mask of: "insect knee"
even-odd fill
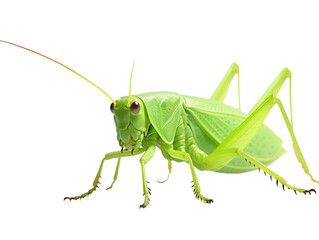
[[[144,160],[142,156],[139,160],[140,164],[143,164],[141,165],[145,164],[146,160],[145,162],[145,158]]]

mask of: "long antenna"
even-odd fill
[[[127,107],[130,107],[130,103],[131,93],[131,88],[132,76],[134,68],[135,62],[135,60],[134,60],[132,68],[130,77],[129,90],[129,94]]]
[[[56,63],[64,67],[82,78],[98,89],[103,93],[116,105],[116,102],[103,90],[95,84],[77,72],[63,64],[53,59],[35,51],[19,45],[6,41],[2,40],[0,40],[0,42],[6,43],[29,51],[39,55]]]

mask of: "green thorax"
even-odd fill
[[[122,97],[116,101],[114,108],[114,120],[116,125],[118,142],[119,141],[121,146],[129,150],[140,147],[147,136],[151,124],[162,141],[166,144],[172,144],[174,141],[175,134],[183,108],[183,100],[182,96],[176,93],[168,92],[152,92],[132,96],[128,105],[128,97]],[[131,107],[134,102],[138,103],[140,108],[138,113],[133,113]],[[143,146],[145,146],[144,142]]]

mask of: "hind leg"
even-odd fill
[[[306,194],[307,193],[311,194],[311,192],[317,193],[316,192],[314,189],[307,190],[300,188],[295,187],[291,185],[289,185],[285,179],[268,168],[259,162],[255,159],[242,152],[239,151],[239,155],[242,157],[251,164],[258,168],[262,170],[266,173],[269,174],[270,177],[276,179],[276,183],[278,187],[278,182],[282,184],[283,191],[285,186],[289,189],[293,190],[296,194],[298,192]]]
[[[221,81],[211,97],[210,98],[211,100],[215,100],[223,102],[227,94],[231,83],[233,79],[236,74],[238,75],[238,97],[239,109],[241,109],[240,99],[239,78],[239,67],[235,62],[233,63],[232,63],[225,75]]]
[[[211,157],[212,162],[213,160],[217,161],[221,159],[225,159],[224,160],[228,159],[239,158],[237,157],[243,158],[252,165],[257,168],[260,169],[266,173],[272,178],[270,179],[274,178],[278,187],[278,183],[281,183],[283,187],[283,191],[285,186],[289,189],[293,190],[296,194],[298,192],[306,194],[307,193],[311,194],[311,192],[317,193],[314,189],[306,190],[305,189],[296,187],[289,184],[288,184],[286,180],[278,174],[273,171],[264,165],[256,159],[248,155],[241,150],[239,149],[234,148],[230,148],[222,151],[221,151],[213,157]]]
[[[299,146],[291,125],[289,121],[288,117],[280,100],[272,95],[267,98],[263,103],[258,106],[254,112],[250,114],[244,122],[227,138],[215,149],[213,153],[207,156],[203,161],[207,168],[213,170],[217,170],[224,166],[235,157],[242,157],[250,161],[258,167],[264,170],[283,184],[292,189],[300,192],[304,192],[306,190],[295,188],[286,184],[286,181],[264,166],[257,162],[258,161],[243,153],[243,150],[255,135],[263,123],[269,112],[276,103],[279,107],[293,143],[293,147],[297,158],[301,165],[304,171],[314,182],[319,183],[318,181],[314,179],[310,172]]]

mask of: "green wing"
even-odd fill
[[[187,114],[188,120],[194,135],[194,137],[200,149],[208,154],[212,153],[216,147],[224,141],[242,122],[247,116],[239,110],[220,102],[201,98],[187,96],[183,96],[185,100],[185,109]],[[265,165],[268,166],[286,152],[282,147],[282,140],[270,129],[263,124],[257,133],[244,150],[244,152],[257,159]],[[256,169],[244,161],[240,158],[235,158],[225,167],[219,170],[220,172],[235,173],[250,171]]]
[[[183,100],[182,96],[176,93],[170,92],[153,92],[149,93],[134,95],[141,99],[145,105],[148,115],[150,121],[153,126],[165,143],[169,144],[173,143],[177,127],[180,120],[181,112],[183,108]]]

